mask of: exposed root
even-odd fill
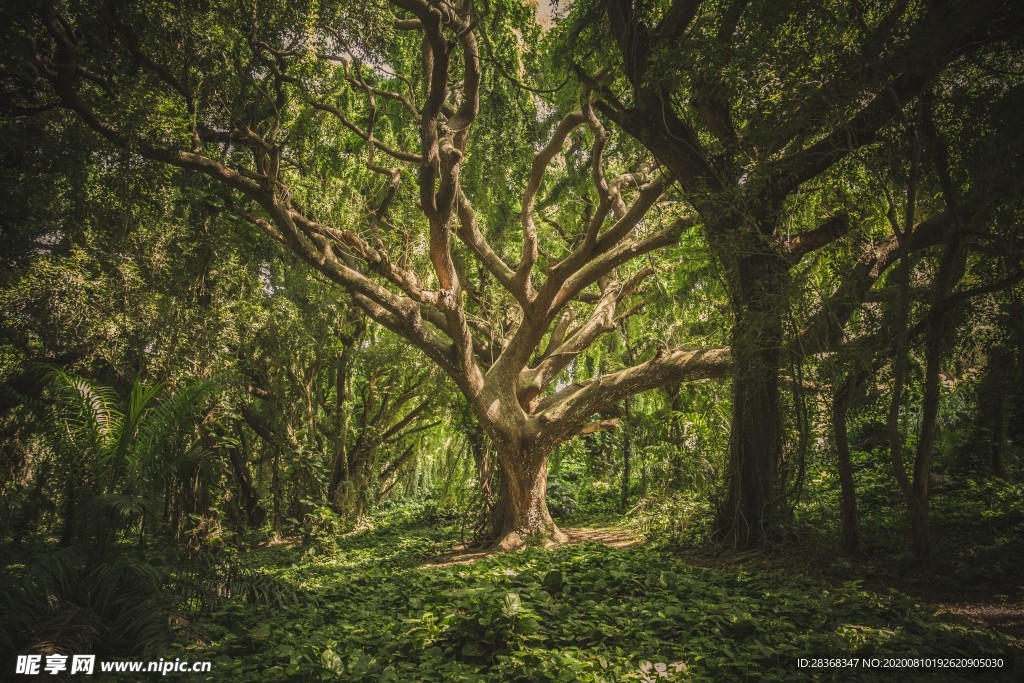
[[[632,531],[621,529],[567,528],[563,530],[556,527],[554,532],[542,542],[547,548],[566,543],[599,542],[614,548],[625,548],[636,544],[641,541]],[[485,546],[475,545],[466,545],[458,546],[427,563],[423,566],[445,566],[469,564],[493,555],[521,549],[530,543],[519,534],[515,534],[516,539],[508,539],[513,534],[508,534],[499,541]],[[511,540],[503,547],[500,543]]]
[[[547,548],[557,547],[569,541],[569,536],[561,531],[556,525],[552,524],[544,531],[533,534],[528,534],[520,530],[510,531],[493,544],[493,550],[505,552],[522,549],[528,545],[535,542]]]

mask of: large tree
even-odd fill
[[[971,73],[962,69],[966,58],[1018,66],[1024,6],[1011,0],[866,2],[786,0],[772,2],[677,0],[599,0],[575,3],[569,43],[577,76],[598,95],[594,107],[645,146],[683,188],[685,201],[699,217],[707,241],[723,265],[732,310],[733,412],[727,490],[716,527],[720,539],[738,546],[757,544],[778,520],[781,497],[779,477],[784,431],[779,391],[781,366],[787,348],[803,359],[836,346],[846,324],[885,269],[910,252],[943,244],[952,261],[939,276],[938,298],[948,297],[959,237],[968,224],[977,229],[980,215],[1007,197],[950,190],[940,153],[932,154],[944,202],[925,201],[902,232],[880,245],[875,240],[838,284],[804,334],[787,338],[783,326],[794,296],[792,270],[813,253],[855,231],[869,234],[867,221],[858,222],[846,198],[858,189],[856,153],[877,142],[887,130],[916,125],[922,100],[959,94],[973,87]],[[821,223],[817,228],[792,233],[813,194]],[[998,99],[978,103],[968,116],[980,118]],[[938,394],[931,390],[926,408],[934,414]],[[938,354],[934,333],[930,356]],[[884,173],[900,172],[898,164]]]
[[[503,547],[515,547],[534,535],[560,540],[545,503],[547,457],[555,445],[579,433],[614,423],[594,417],[630,395],[669,383],[725,376],[730,363],[728,348],[665,347],[640,364],[572,383],[567,376],[575,358],[643,305],[634,298],[652,273],[647,256],[674,243],[696,220],[674,206],[658,207],[673,181],[659,167],[608,133],[585,94],[576,110],[543,118],[539,100],[520,98],[516,78],[529,70],[527,46],[539,36],[532,8],[511,0],[480,11],[470,2],[437,3],[420,0],[397,0],[329,10],[315,3],[211,3],[178,11],[145,3],[43,3],[20,13],[6,9],[18,35],[7,76],[20,87],[7,94],[10,109],[25,114],[55,105],[72,113],[109,143],[134,155],[196,172],[211,180],[208,201],[266,232],[347,291],[366,315],[403,337],[444,370],[465,397],[497,453],[504,474],[494,540]],[[489,101],[488,121],[481,114],[481,100]]]

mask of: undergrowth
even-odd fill
[[[247,559],[309,598],[303,602],[269,608],[230,599],[202,622],[205,641],[180,645],[166,655],[215,662],[209,680],[266,681],[340,680],[349,681],[514,681],[749,680],[905,680],[907,671],[800,670],[798,658],[831,657],[1002,657],[1006,664],[992,680],[1020,680],[1019,652],[1006,637],[949,617],[934,618],[903,593],[870,590],[856,580],[824,589],[820,582],[779,572],[738,567],[703,568],[694,566],[668,548],[652,546],[617,549],[590,543],[495,556],[468,565],[432,566],[424,562],[452,543],[456,525],[441,517],[424,527],[425,511],[394,510],[389,517],[339,539],[335,553],[310,555],[301,548],[273,547],[254,552]],[[977,680],[978,670],[932,670],[915,671],[914,680]]]

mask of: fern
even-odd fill
[[[72,534],[65,534],[71,547],[46,550],[12,572],[0,576],[0,654],[5,660],[18,651],[55,652],[109,651],[122,654],[141,651],[168,642],[172,636],[171,622],[190,612],[188,602],[197,599],[200,607],[246,591],[267,600],[284,593],[262,577],[252,577],[222,561],[205,563],[193,576],[193,598],[183,597],[177,573],[149,561],[123,543],[127,534],[144,520],[158,519],[166,484],[200,477],[200,485],[210,485],[219,473],[219,465],[191,428],[201,410],[225,386],[221,377],[190,384],[170,395],[164,385],[146,386],[136,380],[123,401],[114,390],[50,365],[38,369],[48,380],[47,400],[22,403],[35,413],[43,429],[49,457],[80,521]]]

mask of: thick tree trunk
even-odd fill
[[[331,480],[328,486],[327,499],[331,507],[336,513],[341,514],[345,513],[347,496],[343,488],[347,475],[347,455],[343,450],[338,454],[336,454],[332,470]]]
[[[502,470],[500,491],[494,514],[494,547],[506,550],[517,549],[534,540],[548,546],[565,542],[568,538],[555,524],[550,515],[546,502],[547,454],[523,450],[516,452],[498,452]]]
[[[732,337],[733,372],[733,407],[726,495],[718,512],[714,537],[719,542],[737,549],[760,546],[771,534],[778,521],[777,475],[781,458],[783,426],[779,403],[779,370],[783,305],[782,288],[784,268],[767,254],[740,259],[733,295],[736,311]]]

